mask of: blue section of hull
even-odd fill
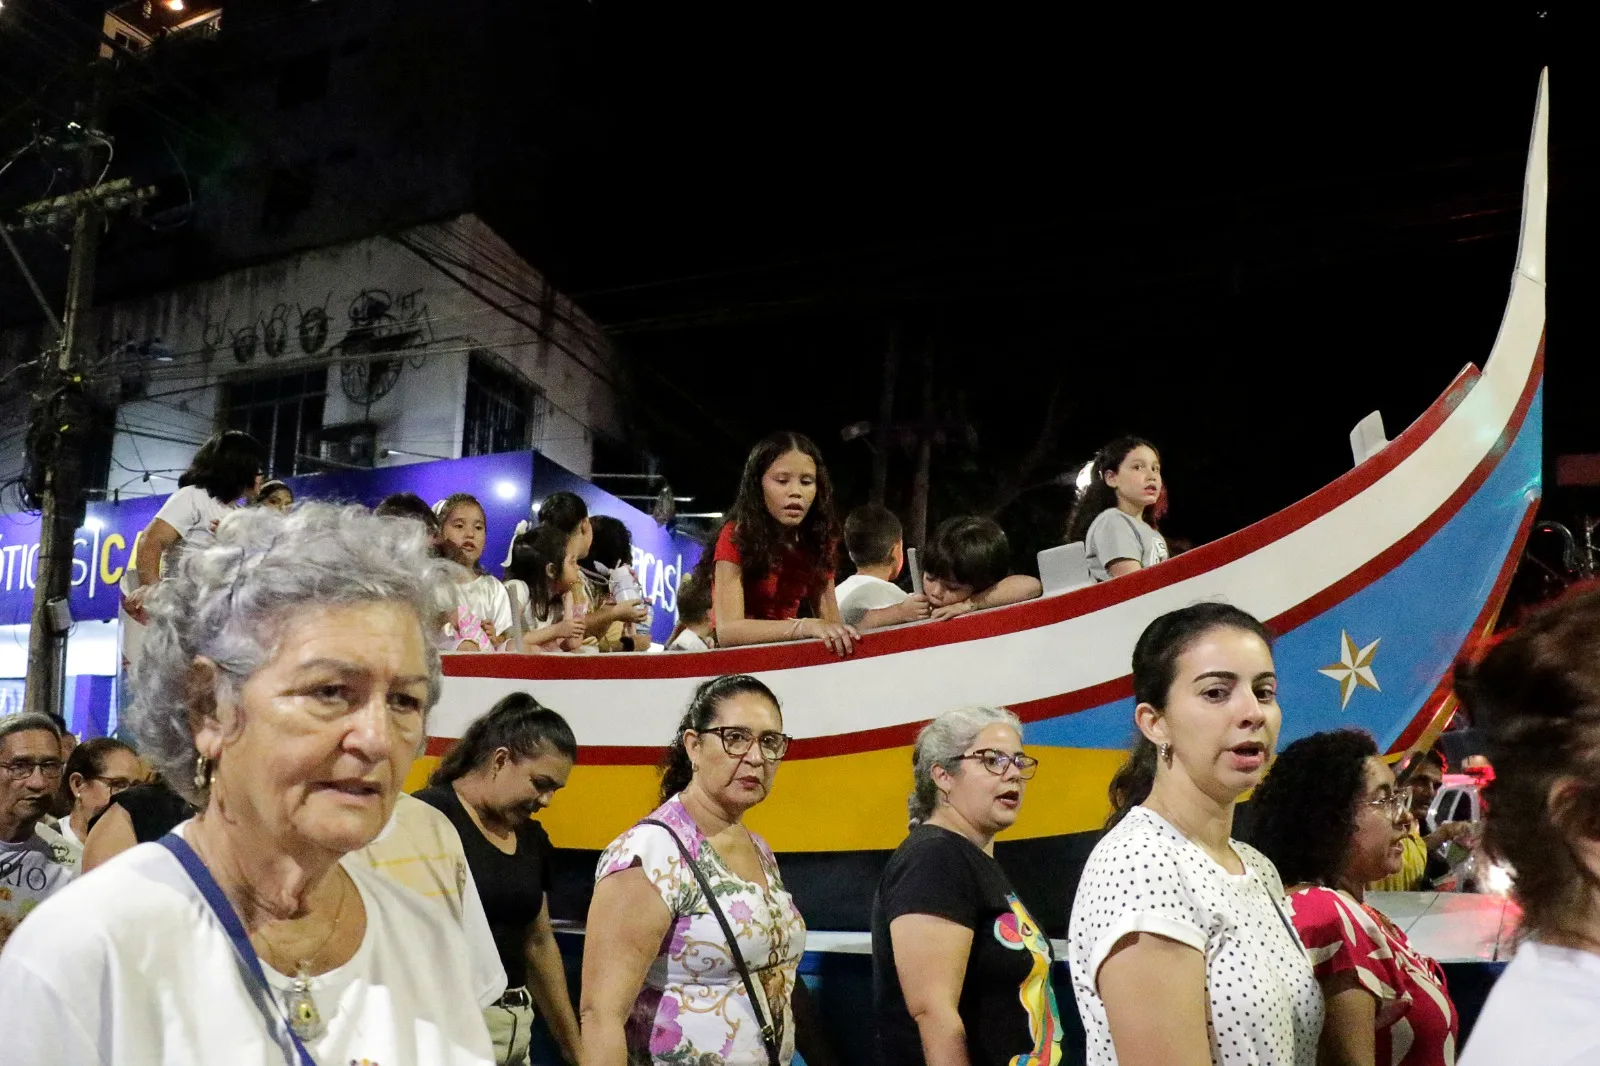
[[[1530,503],[1538,500],[1541,488],[1542,384],[1534,397],[1518,435],[1490,475],[1456,515],[1406,559],[1380,579],[1279,638],[1275,650],[1284,720],[1280,744],[1332,727],[1357,726],[1370,731],[1384,749],[1393,744],[1413,720],[1449,669],[1493,590]],[[1025,725],[1027,744],[1084,748],[1126,748],[1134,736],[1132,698]],[[1358,686],[1342,708],[1340,682],[1318,671],[1339,664],[1345,632],[1358,650],[1379,640],[1370,667],[1380,690]]]

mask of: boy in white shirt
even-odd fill
[[[893,583],[902,570],[904,559],[902,527],[897,517],[888,509],[878,505],[868,505],[852,511],[845,522],[844,538],[847,551],[857,572],[837,586],[836,594],[843,623],[865,630],[926,619],[931,612],[927,599],[919,594],[909,595]]]

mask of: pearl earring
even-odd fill
[[[1172,745],[1169,743],[1162,743],[1159,749],[1159,757],[1169,768],[1172,764]]]

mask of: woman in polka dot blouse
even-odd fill
[[[1097,1066],[1314,1066],[1323,1018],[1323,998],[1309,959],[1283,908],[1283,884],[1271,862],[1247,844],[1230,839],[1237,798],[1263,780],[1281,723],[1269,634],[1255,618],[1227,604],[1201,603],[1159,617],[1140,635],[1132,665],[1138,745],[1112,783],[1113,814],[1082,875],[1070,919],[1069,952],[1074,992],[1086,1032],[1087,1062]]]

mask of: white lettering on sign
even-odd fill
[[[677,614],[677,594],[682,562],[681,554],[672,562],[660,559],[636,546],[633,549],[633,564],[641,589],[645,591],[651,603],[675,618]]]

